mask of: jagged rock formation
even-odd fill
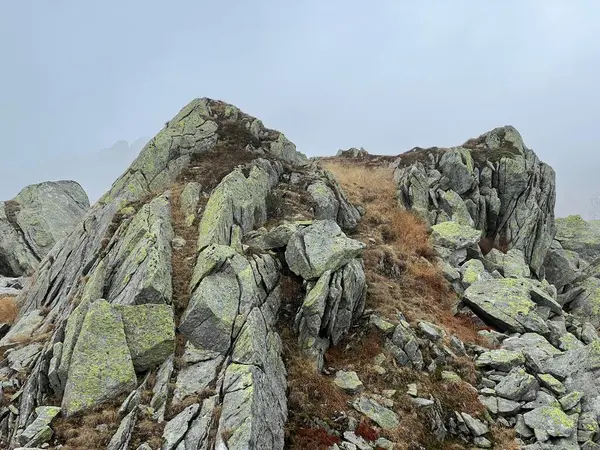
[[[287,412],[285,368],[282,359],[282,343],[276,328],[279,306],[291,300],[281,291],[284,280],[292,278],[305,287],[306,298],[298,313],[297,326],[300,341],[318,361],[327,346],[340,340],[364,309],[366,287],[361,254],[364,245],[347,237],[343,231],[354,228],[361,216],[330,175],[306,159],[283,134],[269,129],[231,105],[208,99],[196,99],[184,108],[143,150],[133,163],[66,238],[43,258],[31,284],[20,296],[22,307],[17,322],[0,343],[8,355],[0,364],[0,377],[4,389],[19,390],[9,407],[0,407],[0,442],[11,449],[29,439],[29,428],[39,422],[48,427],[38,407],[61,406],[61,420],[72,420],[107,402],[121,401],[122,422],[113,435],[108,448],[127,448],[128,443],[142,439],[136,421],[153,422],[163,435],[162,449],[282,449]],[[148,389],[152,393],[150,402],[141,399]]]
[[[579,217],[554,220],[554,172],[525,147],[518,132],[510,126],[489,132],[456,148],[444,149],[415,150],[400,156],[395,163],[399,203],[420,213],[432,226],[432,240],[441,257],[445,275],[461,298],[459,310],[468,312],[495,330],[485,332],[500,349],[494,350],[474,349],[479,355],[476,362],[482,376],[479,382],[480,401],[485,405],[491,417],[488,422],[513,427],[524,449],[599,449],[598,418],[600,414],[600,395],[597,328],[600,324],[598,303],[600,280],[596,269],[600,250],[600,233],[596,222],[585,222]],[[476,427],[470,426],[471,431],[477,436]]]
[[[57,182],[47,182],[26,187],[12,200],[0,202],[0,274],[9,277],[17,277],[32,273],[38,265],[41,259],[45,257],[58,241],[64,238],[70,232],[83,216],[89,207],[89,201],[85,192],[78,183],[71,181],[59,181]]]
[[[579,216],[556,219],[557,233],[551,248],[546,257],[545,264],[548,281],[555,285],[559,293],[559,301],[563,307],[577,317],[590,322],[596,327],[600,327],[600,227],[597,221],[585,221]]]
[[[526,261],[539,276],[546,253],[550,247],[554,234],[555,175],[552,169],[538,159],[534,152],[526,147],[519,133],[511,126],[495,129],[458,147],[448,148],[415,149],[402,155],[393,163],[396,168],[395,178],[398,182],[398,198],[401,204],[419,213],[432,225],[452,220],[462,225],[474,227],[489,241],[489,246],[514,248],[522,251]]]

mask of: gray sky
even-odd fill
[[[142,0],[90,2],[70,0],[0,1],[0,130],[1,198],[11,198],[23,185],[47,179],[72,178],[82,183],[95,199],[125,167],[118,157],[109,179],[90,181],[81,167],[115,142],[153,136],[191,98],[205,96],[225,100],[262,119],[267,126],[281,130],[307,155],[333,154],[340,147],[363,146],[373,153],[397,154],[416,146],[452,146],[500,125],[511,124],[521,131],[526,143],[558,172],[558,214],[587,213],[590,195],[600,192],[596,174],[600,168],[600,138],[597,131],[600,108],[600,4],[597,0],[411,1],[392,0],[362,1],[347,0],[164,1]]]

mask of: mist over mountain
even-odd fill
[[[14,197],[24,186],[45,181],[62,180],[74,180],[80,183],[88,195],[91,202],[95,202],[101,195],[109,189],[113,181],[120,176],[137,156],[150,138],[142,137],[130,143],[124,140],[118,141],[108,148],[74,154],[70,153],[54,154],[47,153],[38,158],[29,160],[17,171],[6,171],[0,183],[0,199],[8,199]]]

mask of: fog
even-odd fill
[[[46,180],[70,178],[80,182],[95,201],[128,166],[144,142],[155,133],[192,98],[205,96],[225,100],[262,119],[266,125],[284,132],[303,152],[311,156],[333,154],[340,148],[363,146],[372,153],[398,154],[415,146],[454,146],[497,126],[511,124],[521,132],[527,145],[558,172],[557,216],[578,213],[590,218],[600,214],[592,199],[600,196],[597,120],[600,115],[600,26],[600,3],[593,1],[531,0],[496,3],[461,0],[418,2],[387,0],[369,2],[341,0],[292,2],[268,1],[108,1],[95,3],[66,0],[42,1],[0,2],[0,51],[3,56],[0,74],[0,168],[0,199],[12,198],[26,184]]]

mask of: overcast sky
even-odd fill
[[[160,1],[2,0],[0,4],[0,168],[0,199],[10,198],[27,184],[48,179],[75,178],[95,197],[109,186],[87,180],[81,162],[118,141],[152,136],[191,99],[204,96],[225,100],[262,119],[266,125],[284,132],[307,155],[333,154],[338,149],[361,145],[373,153],[397,154],[416,146],[453,146],[497,126],[511,124],[521,131],[526,143],[558,172],[558,214],[587,213],[590,196],[600,192],[597,174],[600,168],[600,89],[600,2],[596,0],[413,1],[391,0],[363,1],[348,0]]]

